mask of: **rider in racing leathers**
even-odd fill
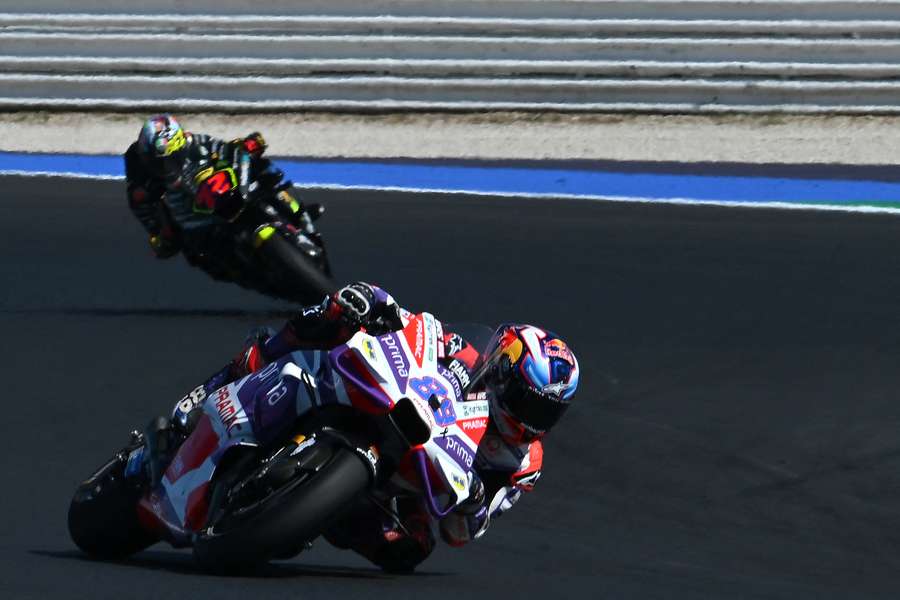
[[[524,492],[530,491],[541,473],[543,450],[541,438],[565,412],[578,385],[579,365],[569,347],[554,334],[529,325],[501,325],[483,355],[458,334],[445,330],[443,351],[438,353],[441,362],[456,380],[461,390],[469,387],[469,394],[490,401],[490,421],[474,461],[477,473],[468,499],[438,523],[441,536],[451,546],[461,546],[483,535],[491,521],[510,508]],[[408,313],[399,308],[390,296],[379,288],[360,282],[345,287],[319,305],[305,308],[277,333],[270,329],[253,331],[240,355],[177,405],[171,423],[174,428],[189,432],[200,412],[199,406],[207,394],[266,365],[270,361],[302,348],[331,348],[345,342],[357,331],[379,320],[393,329],[403,328]],[[335,546],[353,549],[383,569],[396,572],[410,571],[430,554],[435,545],[430,516],[421,502],[394,498],[394,508],[400,520],[388,517],[371,503],[363,502],[352,514],[329,529],[324,536]]]
[[[157,258],[168,258],[182,251],[189,262],[219,279],[232,279],[235,274],[222,271],[223,267],[214,258],[223,246],[233,243],[220,226],[225,221],[218,205],[214,211],[201,209],[195,201],[198,189],[213,166],[230,166],[237,174],[248,168],[248,180],[263,183],[278,183],[284,175],[263,156],[267,146],[262,134],[255,132],[243,138],[226,141],[209,136],[185,131],[172,115],[158,115],[146,120],[137,139],[124,154],[128,203],[131,210],[149,234],[149,244]],[[294,200],[283,190],[278,197],[288,204]]]

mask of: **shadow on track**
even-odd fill
[[[188,318],[235,318],[264,320],[281,319],[286,319],[294,316],[296,311],[284,310],[253,310],[231,309],[191,309],[138,307],[130,308],[106,308],[75,307],[71,308],[48,308],[0,310],[0,315],[45,316],[119,317]]]
[[[424,571],[408,575],[397,575],[387,574],[375,568],[334,567],[323,565],[306,565],[294,563],[273,562],[246,572],[224,577],[239,579],[327,578],[348,579],[389,580],[398,578],[443,577],[446,573]],[[190,554],[170,551],[161,551],[151,550],[142,552],[126,560],[114,561],[93,560],[77,550],[48,550],[30,549],[29,554],[48,558],[91,563],[97,565],[124,566],[190,576],[204,575],[214,577],[199,568]]]

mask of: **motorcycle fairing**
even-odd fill
[[[459,381],[437,360],[442,354],[443,325],[429,313],[408,314],[407,324],[402,331],[374,337],[359,331],[345,344],[334,349],[330,354],[332,366],[340,375],[365,393],[369,402],[354,401],[354,406],[363,411],[376,414],[388,413],[403,397],[411,401],[420,417],[431,428],[431,437],[423,444],[414,446],[398,468],[393,482],[401,487],[424,492],[426,503],[434,516],[442,517],[468,497],[478,445],[487,427],[488,402],[484,400],[463,401]]]
[[[164,474],[160,483],[141,503],[142,520],[164,534],[175,544],[187,544],[192,534],[206,525],[209,485],[221,460],[231,449],[241,446],[257,447],[274,439],[299,416],[314,406],[332,402],[350,404],[342,384],[333,375],[324,352],[295,352],[246,377],[219,389],[206,398],[202,407],[203,412],[193,432],[181,446]]]
[[[412,448],[398,470],[395,482],[423,493],[433,515],[442,516],[468,497],[474,458],[487,425],[488,402],[481,400],[463,402],[449,372],[437,363],[443,326],[430,314],[411,315],[408,324],[402,331],[377,337],[361,332],[331,352],[297,351],[279,359],[258,372],[223,387],[208,396],[202,406],[203,413],[194,431],[179,449],[158,486],[140,502],[139,511],[143,522],[177,545],[188,545],[192,534],[206,526],[209,485],[222,458],[232,449],[241,446],[256,447],[272,441],[304,413],[316,406],[338,403],[372,414],[387,414],[401,398],[409,398],[423,422],[431,428],[431,436],[425,443]]]

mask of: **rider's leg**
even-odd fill
[[[275,334],[274,330],[269,327],[259,327],[250,331],[239,354],[230,362],[218,370],[203,383],[179,401],[173,410],[172,421],[188,434],[192,430],[199,415],[199,410],[206,398],[220,388],[262,368],[266,363],[262,351],[265,341]]]
[[[389,507],[395,516],[391,517],[367,500],[362,502],[348,515],[325,532],[324,538],[338,548],[353,550],[384,570],[397,573],[410,572],[430,555],[435,545],[435,538],[431,529],[431,519],[418,498],[394,498]]]

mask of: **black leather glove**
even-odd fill
[[[367,325],[369,321],[375,318],[376,306],[376,293],[372,286],[364,282],[356,282],[343,287],[334,294],[332,299],[341,308],[341,317],[350,327],[358,327]]]
[[[374,286],[364,282],[358,282],[347,285],[333,295],[332,300],[341,308],[341,317],[351,329],[357,329],[364,326],[370,333],[377,335],[383,332],[392,331],[402,328],[402,322],[399,312],[399,307],[394,303],[388,304],[383,298],[379,298],[378,292]]]

